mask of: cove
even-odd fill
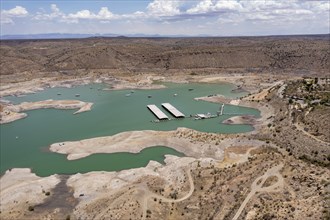
[[[216,94],[221,94],[227,97],[233,98],[245,95],[245,93],[232,93],[233,85],[229,84],[181,84],[167,83],[165,89],[149,90],[134,90],[102,91],[109,85],[99,84],[94,84],[74,87],[70,89],[66,88],[50,88],[35,94],[31,94],[21,97],[4,97],[14,103],[18,103],[26,101],[39,101],[49,99],[76,99],[94,103],[92,111],[75,115],[71,114],[76,110],[63,110],[45,109],[28,111],[28,117],[9,124],[0,125],[1,141],[1,175],[7,169],[19,167],[29,167],[39,175],[44,176],[53,174],[85,172],[97,170],[111,171],[131,168],[139,166],[145,166],[149,160],[156,160],[152,155],[159,159],[159,155],[170,154],[179,155],[173,149],[160,147],[147,149],[151,156],[145,158],[146,151],[142,151],[130,159],[125,159],[123,154],[99,154],[75,161],[67,161],[65,156],[49,152],[48,148],[50,144],[63,141],[75,141],[90,138],[117,134],[124,131],[143,130],[174,130],[178,127],[185,127],[205,132],[226,133],[239,133],[251,131],[252,127],[248,125],[225,125],[220,122],[236,114],[247,114],[259,116],[260,112],[255,109],[229,105],[225,105],[224,112],[233,114],[205,120],[196,120],[189,118],[154,123],[155,117],[147,108],[147,104],[154,104],[161,108],[161,103],[168,102],[186,115],[209,112],[214,114],[219,110],[220,104],[211,103],[202,101],[196,101],[192,98]],[[118,163],[110,163],[114,158],[118,159]],[[137,165],[135,160],[142,161]],[[74,97],[78,93],[81,97]],[[170,118],[170,114],[165,112]]]

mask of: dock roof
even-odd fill
[[[186,116],[182,113],[169,103],[162,103],[162,106],[166,109],[172,114],[176,117],[178,118],[180,117],[184,117]]]
[[[147,105],[147,107],[159,120],[168,119],[167,115],[162,112],[157,106],[152,104],[153,105]]]

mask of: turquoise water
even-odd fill
[[[151,160],[162,161],[165,154],[181,155],[171,148],[159,147],[147,149],[137,154],[120,153],[112,154],[99,154],[75,161],[66,161],[66,155],[61,155],[49,152],[48,148],[50,144],[63,141],[74,141],[89,138],[116,134],[124,131],[143,130],[173,130],[179,127],[186,127],[205,132],[226,133],[238,133],[252,131],[252,127],[248,125],[225,125],[220,122],[233,115],[224,115],[216,118],[204,120],[194,120],[190,118],[153,123],[156,118],[145,106],[149,104],[155,104],[162,110],[161,103],[168,102],[186,115],[209,112],[215,114],[219,110],[220,104],[192,100],[193,98],[213,94],[220,94],[230,97],[235,97],[245,95],[244,93],[236,94],[230,93],[234,85],[226,84],[165,84],[169,88],[156,90],[134,90],[133,94],[131,90],[107,91],[99,90],[107,85],[93,84],[92,85],[80,86],[71,89],[63,88],[53,88],[40,92],[22,97],[5,97],[14,103],[19,103],[25,101],[38,101],[48,99],[76,99],[94,103],[92,111],[74,115],[75,110],[66,110],[44,109],[28,111],[28,117],[8,124],[0,125],[1,141],[1,173],[10,168],[17,167],[31,167],[38,175],[45,176],[57,173],[69,173],[86,172],[96,170],[112,171],[144,166]],[[259,110],[235,106],[225,105],[224,113],[233,113],[259,115]],[[167,116],[172,117],[169,113],[163,111]],[[74,97],[78,92],[81,97]],[[131,95],[127,98],[126,93]],[[193,87],[193,91],[188,90]],[[148,98],[149,94],[153,98]]]

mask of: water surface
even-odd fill
[[[187,116],[199,113],[208,113],[215,114],[219,110],[220,104],[211,103],[202,101],[196,101],[192,98],[216,94],[221,94],[227,97],[233,98],[245,95],[245,93],[230,93],[234,86],[230,84],[176,84],[168,83],[166,89],[148,90],[133,90],[105,91],[101,90],[107,85],[95,84],[75,87],[71,89],[63,88],[54,88],[21,97],[5,97],[14,103],[19,103],[25,101],[39,101],[49,99],[77,99],[88,102],[93,102],[92,111],[74,115],[75,110],[44,109],[28,111],[28,117],[8,124],[0,125],[1,133],[1,175],[7,169],[15,167],[30,167],[39,175],[45,176],[56,173],[73,173],[100,170],[111,171],[144,166],[151,160],[162,161],[164,154],[171,154],[180,155],[180,153],[169,148],[159,147],[147,149],[136,155],[126,153],[106,154],[98,154],[74,161],[65,160],[67,156],[49,152],[48,148],[50,144],[63,141],[74,141],[83,139],[117,134],[124,131],[143,130],[173,130],[179,127],[186,127],[205,132],[226,133],[238,133],[252,131],[252,127],[248,125],[225,125],[220,122],[234,115],[224,115],[216,118],[204,120],[196,120],[189,118],[154,123],[155,117],[147,108],[147,104],[155,104],[162,110],[161,103],[166,102],[170,103]],[[224,113],[237,114],[250,114],[259,116],[259,111],[255,109],[235,106],[225,105]],[[170,114],[164,110],[163,112],[171,118]],[[81,97],[74,97],[78,93]]]

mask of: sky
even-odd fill
[[[1,8],[0,35],[60,33],[81,34],[111,34],[127,35],[131,34],[162,35],[176,35],[199,36],[203,35],[214,36],[248,36],[271,35],[310,34],[321,34],[330,33],[330,0],[179,0],[175,1],[170,0],[54,0],[0,0]]]

